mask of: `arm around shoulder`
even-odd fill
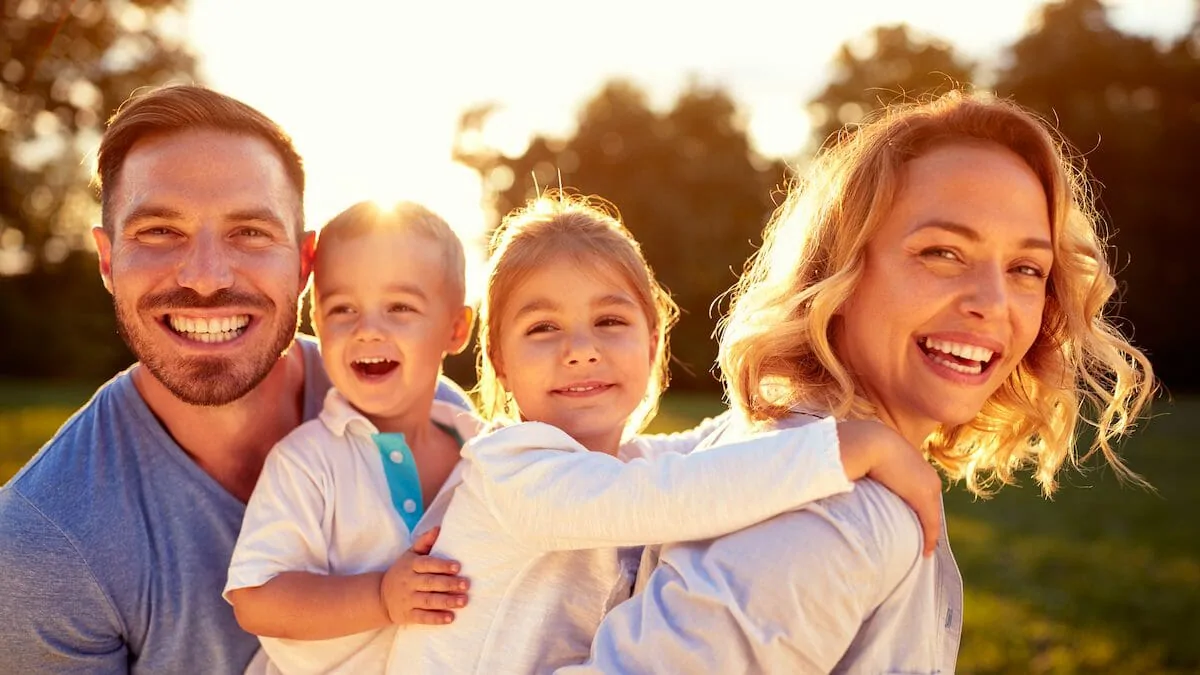
[[[13,672],[63,673],[128,672],[128,656],[120,618],[81,554],[57,525],[48,519],[11,485],[0,490],[0,594],[0,646],[6,670]]]
[[[841,660],[866,619],[919,556],[920,534],[915,519],[898,513],[905,508],[897,500],[881,513],[859,491],[837,496],[713,541],[673,546],[664,551],[662,561],[641,593],[614,609],[602,623],[593,644],[591,662],[579,672],[711,671],[716,672],[830,672]],[[900,531],[881,538],[873,530],[896,526]]]

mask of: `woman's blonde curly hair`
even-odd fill
[[[720,325],[719,363],[731,402],[748,420],[764,423],[784,417],[796,405],[823,410],[839,418],[871,416],[873,408],[831,346],[831,320],[854,291],[864,269],[864,249],[895,201],[905,163],[939,146],[956,142],[990,142],[1008,149],[1023,159],[1038,177],[1046,193],[1054,255],[1040,332],[1029,352],[971,423],[938,429],[926,440],[924,450],[953,479],[963,478],[972,492],[985,495],[993,485],[1010,483],[1016,469],[1030,466],[1045,495],[1055,490],[1055,475],[1065,461],[1076,462],[1076,428],[1082,420],[1095,427],[1094,440],[1084,459],[1099,450],[1120,475],[1141,481],[1123,465],[1112,445],[1115,436],[1128,432],[1155,388],[1152,368],[1146,357],[1120,334],[1104,313],[1116,286],[1109,268],[1086,173],[1047,124],[1013,102],[955,91],[931,101],[890,107],[818,155],[802,180],[794,184],[764,232],[764,243],[731,293],[731,309]]]

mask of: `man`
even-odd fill
[[[288,136],[273,121],[239,101],[199,87],[168,87],[132,100],[111,120],[98,152],[103,224],[94,231],[102,280],[112,295],[120,332],[139,362],[104,386],[0,492],[0,643],[6,672],[242,672],[259,643],[239,628],[221,593],[245,507],[269,449],[286,433],[317,414],[329,385],[313,340],[296,336],[299,298],[308,278],[315,235],[303,226],[304,167]],[[437,397],[468,405],[461,392],[443,380]]]

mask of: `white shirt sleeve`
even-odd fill
[[[527,423],[505,428],[470,443],[463,453],[476,468],[471,477],[498,522],[516,539],[539,550],[554,550],[630,546],[710,538],[736,530],[821,498],[853,489],[841,463],[835,420],[827,419],[794,429],[771,431],[687,455],[668,452],[652,459],[638,458],[625,462],[605,454],[586,450],[561,430],[545,424]]]
[[[235,589],[261,586],[279,574],[288,571],[297,571],[327,574],[329,570],[328,552],[329,546],[322,525],[325,513],[326,486],[320,476],[302,461],[289,442],[298,444],[304,442],[286,438],[269,453],[254,491],[247,505],[242,527],[231,559],[227,583],[222,596],[228,600],[228,593]]]
[[[694,451],[698,445],[715,432],[727,425],[732,418],[732,411],[727,411],[718,416],[707,418],[691,429],[669,434],[646,434],[640,435],[623,449],[623,456],[628,459],[640,457],[652,460],[666,453],[688,454]]]
[[[841,495],[710,542],[674,545],[665,550],[644,591],[612,610],[600,624],[588,664],[556,671],[563,674],[677,672],[748,673],[830,673],[853,649],[861,627],[878,605],[920,560],[920,532],[915,519],[895,498],[876,499],[883,487],[861,496],[862,486],[852,495]],[[910,633],[896,639],[915,639]]]

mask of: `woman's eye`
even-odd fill
[[[942,247],[932,247],[923,250],[920,254],[923,257],[945,259],[943,260],[959,261],[961,258],[954,250]]]
[[[1019,265],[1012,270],[1021,275],[1027,276],[1039,279],[1044,279],[1046,276],[1045,272],[1039,267],[1031,265]]]

